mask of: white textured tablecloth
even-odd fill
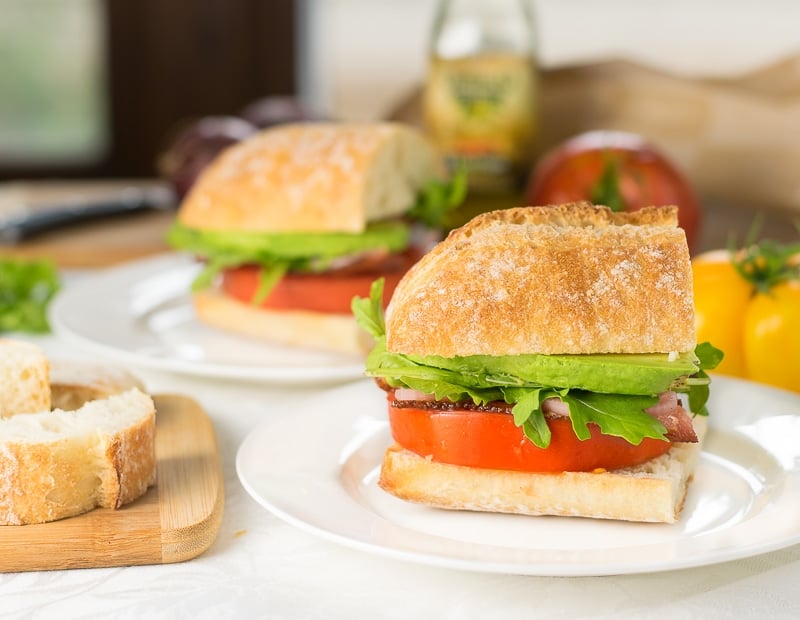
[[[256,425],[323,391],[325,387],[280,387],[199,379],[136,369],[152,393],[175,392],[190,395],[201,403],[214,423],[225,474],[225,511],[218,538],[205,554],[181,564],[9,574],[0,574],[0,619],[9,618],[275,618],[415,618],[556,618],[800,618],[800,545],[744,560],[699,568],[651,574],[588,578],[549,578],[477,573],[429,567],[379,557],[342,547],[285,524],[251,499],[237,479],[234,461],[239,444]],[[52,356],[78,357],[82,355],[54,336],[34,339]]]

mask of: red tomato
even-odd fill
[[[535,446],[514,423],[512,415],[505,413],[454,410],[448,411],[392,407],[390,395],[389,420],[393,438],[401,446],[423,457],[430,457],[437,462],[481,468],[538,472],[587,471],[600,469],[611,470],[638,464],[665,453],[672,444],[667,441],[646,438],[636,447],[622,438],[601,434],[595,425],[590,425],[591,438],[583,441],[576,438],[569,418],[557,418],[547,421],[552,434],[550,447],[543,449]]]
[[[328,273],[312,274],[290,273],[281,278],[260,306],[267,309],[278,310],[304,310],[316,312],[339,314],[351,314],[351,302],[354,296],[369,298],[371,283],[381,276],[385,278],[384,293],[384,308],[388,302],[395,288],[404,274],[419,257],[417,252],[405,252],[401,266],[389,272]],[[254,265],[246,265],[237,268],[225,270],[222,276],[222,287],[225,292],[235,298],[246,303],[251,303],[259,286],[260,268]]]
[[[585,200],[604,205],[618,211],[632,211],[647,206],[676,205],[679,209],[679,225],[684,228],[690,250],[695,247],[701,222],[701,206],[690,184],[668,159],[651,144],[635,134],[615,131],[592,131],[573,137],[544,155],[533,171],[525,195],[527,205],[557,204]]]

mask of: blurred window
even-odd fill
[[[175,127],[198,116],[238,114],[247,104],[270,95],[295,94],[295,0],[0,0],[0,181],[24,178],[151,176],[156,174],[156,159]]]
[[[106,79],[106,24],[103,0],[0,0],[0,166],[31,169],[65,165],[88,165],[102,160],[110,144]]]

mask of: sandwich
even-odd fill
[[[678,227],[676,207],[652,207],[629,213],[615,213],[605,207],[578,203],[541,207],[514,208],[482,214],[452,232],[413,267],[398,285],[384,314],[379,305],[381,282],[374,283],[370,298],[354,299],[352,307],[359,323],[376,341],[366,361],[366,372],[386,391],[393,444],[387,448],[381,465],[379,487],[402,499],[441,508],[539,515],[557,515],[668,523],[678,520],[705,435],[709,378],[706,372],[719,362],[722,353],[709,344],[696,344],[690,259],[684,232]]]
[[[175,248],[191,252],[204,260],[204,268],[191,287],[198,319],[219,328],[272,342],[363,354],[368,343],[355,325],[349,308],[353,295],[368,296],[371,282],[381,276],[386,282],[385,299],[408,268],[441,237],[440,226],[446,212],[460,204],[467,188],[463,174],[446,179],[441,157],[419,131],[398,123],[300,123],[269,128],[226,149],[204,170],[181,205],[167,239]]]

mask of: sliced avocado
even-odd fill
[[[249,257],[254,262],[263,262],[273,259],[289,261],[317,258],[333,258],[376,248],[385,248],[391,251],[402,251],[409,243],[410,229],[407,223],[400,221],[370,223],[363,233],[334,232],[330,233],[264,233],[240,231],[206,231],[190,228],[175,222],[168,234],[168,241],[174,247],[207,256],[230,254],[242,257]]]
[[[406,356],[416,363],[454,371],[462,375],[480,377],[481,383],[495,384],[499,386],[534,384],[562,388],[570,388],[610,394],[651,395],[663,392],[671,388],[676,379],[696,373],[698,369],[698,361],[694,352],[684,352],[672,357],[667,354],[607,354],[585,355],[550,355],[534,354],[511,356],[474,356],[447,358],[435,356]]]

